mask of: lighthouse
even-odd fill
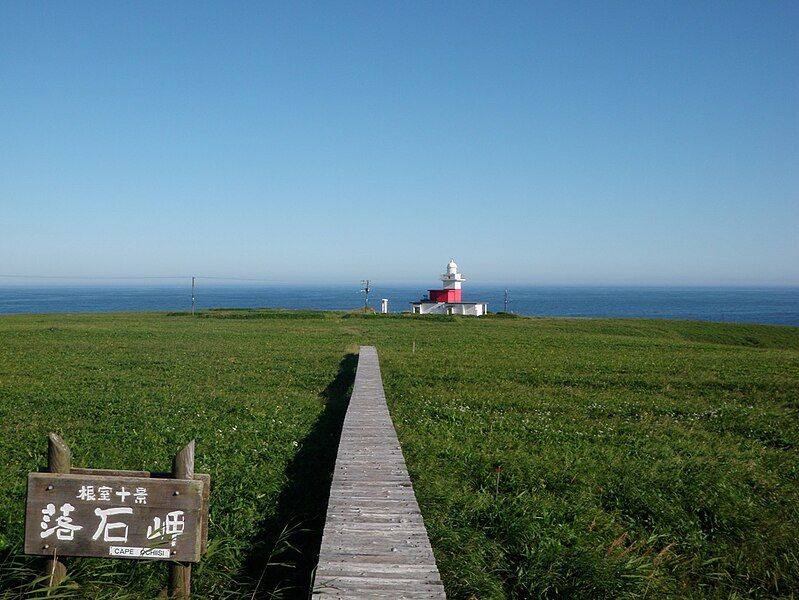
[[[438,302],[461,302],[461,289],[462,283],[465,279],[462,274],[458,273],[458,266],[452,258],[446,268],[446,272],[439,277],[443,283],[443,289],[439,290],[429,290],[429,299]]]
[[[452,258],[447,265],[445,272],[440,277],[443,284],[443,289],[428,289],[428,297],[411,303],[413,314],[439,314],[480,316],[487,313],[487,302],[462,302],[462,284],[465,280],[464,276],[458,272],[458,266]]]

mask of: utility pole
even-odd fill
[[[195,311],[195,276],[192,276],[191,281],[191,305],[192,315],[194,315]]]
[[[509,294],[507,287],[504,291],[504,312],[508,314],[508,310]]]
[[[364,287],[360,291],[365,294],[365,298],[364,309],[368,308],[368,300],[369,294],[371,290],[370,283],[370,279],[360,281]]]

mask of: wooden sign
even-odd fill
[[[29,473],[26,512],[25,553],[46,556],[44,575],[49,591],[58,588],[67,576],[66,556],[104,557],[143,560],[170,560],[168,586],[161,595],[186,600],[190,599],[192,562],[198,562],[207,549],[210,475],[194,472],[195,441],[191,441],[173,457],[171,473],[78,468],[71,468],[71,449],[58,434],[50,433],[48,437],[48,466],[46,472]]]
[[[25,552],[29,554],[198,562],[203,550],[203,509],[204,481],[200,479],[163,479],[75,473],[30,473],[28,477],[28,491],[26,511]]]

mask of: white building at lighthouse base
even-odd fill
[[[452,259],[447,266],[447,270],[440,278],[443,283],[443,289],[428,290],[428,297],[411,303],[413,314],[439,314],[448,315],[481,316],[488,313],[487,302],[463,302],[461,296],[461,285],[465,279],[457,270],[457,265]]]
[[[411,303],[413,314],[437,314],[452,315],[475,316],[481,316],[488,313],[487,303],[479,302],[435,302],[425,299]]]

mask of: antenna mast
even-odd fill
[[[364,309],[368,308],[368,304],[369,294],[371,290],[370,284],[370,280],[366,279],[361,281],[361,283],[364,287],[359,291],[365,295]]]

